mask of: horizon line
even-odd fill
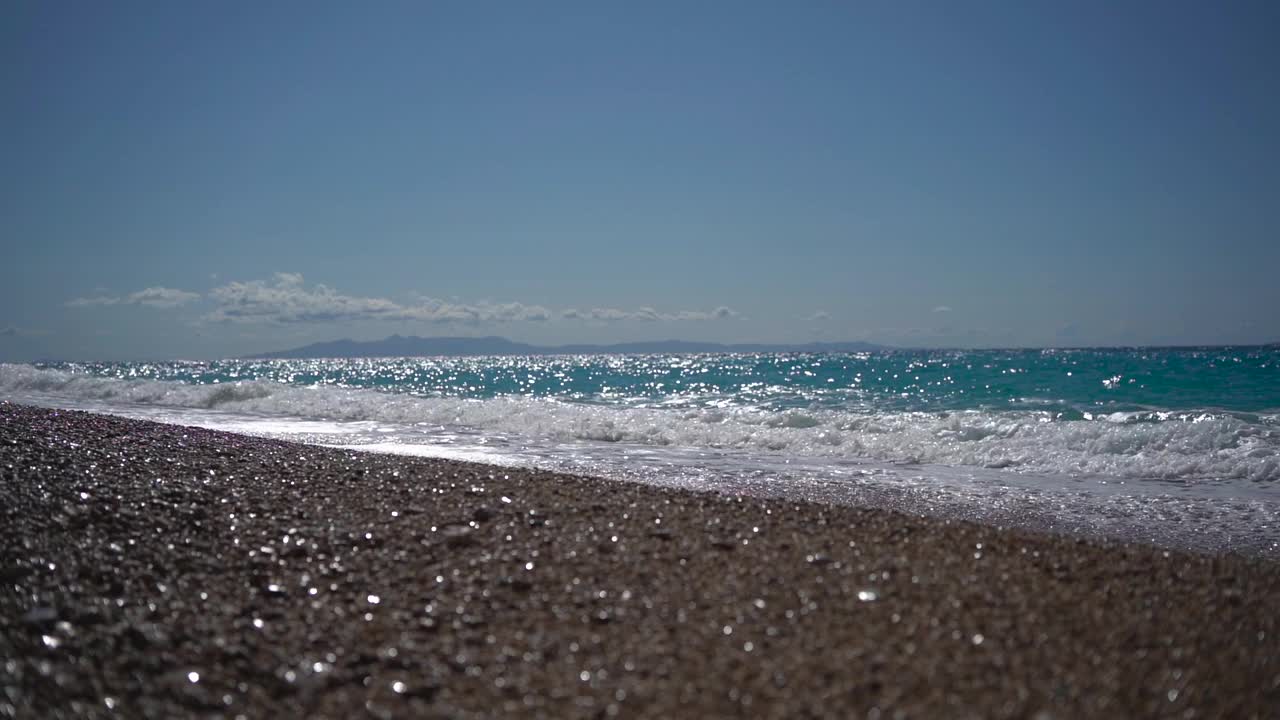
[[[273,358],[269,355],[299,351],[315,345],[345,342],[367,344],[377,343],[394,338],[432,340],[500,340],[541,350],[554,350],[577,347],[607,348],[630,345],[676,343],[713,345],[730,349],[745,346],[776,346],[777,350],[742,352],[793,352],[813,354],[851,352],[886,353],[899,352],[1005,352],[1107,350],[1202,350],[1226,348],[1280,348],[1280,341],[1246,343],[1130,344],[1036,345],[982,346],[911,345],[891,345],[865,340],[845,340],[794,342],[766,342],[758,341],[727,343],[711,341],[677,339],[626,341],[614,343],[566,343],[555,345],[541,345],[512,340],[498,335],[474,336],[425,336],[393,334],[378,340],[356,340],[345,338],[316,342],[294,348],[240,356],[186,357],[136,357],[118,360],[37,358],[30,361],[0,364],[66,364],[96,362],[210,362],[234,360],[395,358],[426,357],[476,357],[521,356],[521,353],[434,353],[399,355],[314,356],[306,358]],[[801,350],[804,346],[827,345],[852,345],[856,344],[871,345],[874,349],[858,351],[839,351]],[[546,355],[619,354],[652,354],[647,352],[586,353],[568,351],[540,353]],[[716,351],[653,351],[662,354],[715,354]]]

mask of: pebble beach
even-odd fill
[[[661,717],[1072,718],[1083,717],[1266,718],[1280,707],[1280,565],[1267,558],[1202,554],[925,518],[889,511],[697,492],[539,471],[324,448],[194,428],[2,403],[0,415],[0,717]]]

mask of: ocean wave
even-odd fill
[[[513,395],[482,399],[427,397],[365,389],[295,385],[259,380],[197,385],[171,381],[116,379],[22,365],[0,365],[0,396],[16,400],[38,396],[93,402],[103,407],[134,406],[212,410],[239,414],[334,421],[369,421],[428,429],[473,431],[560,442],[596,442],[760,451],[810,457],[864,459],[895,463],[985,467],[1037,473],[1187,481],[1228,481],[1271,484],[1280,482],[1280,433],[1273,418],[1209,411],[1111,413],[1068,420],[1051,410],[970,410],[946,412],[858,412],[825,408],[780,411],[749,407],[681,408],[635,407]]]

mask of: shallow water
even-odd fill
[[[583,472],[670,485],[888,506],[919,513],[1122,538],[1200,549],[1271,553],[1280,547],[1280,350],[1258,348],[1207,348],[1186,350],[985,351],[815,355],[802,354],[368,359],[9,365],[0,366],[0,397],[49,406],[77,408],[339,446]]]

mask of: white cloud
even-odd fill
[[[214,308],[202,317],[205,322],[224,323],[298,324],[346,321],[391,321],[473,325],[498,323],[547,322],[555,318],[604,322],[634,321],[655,322],[722,320],[737,317],[738,313],[724,305],[709,311],[661,312],[651,307],[642,307],[632,311],[609,308],[595,308],[585,311],[572,308],[557,312],[540,305],[486,301],[466,303],[416,295],[406,303],[383,298],[343,294],[323,284],[307,285],[301,273],[277,272],[269,280],[231,281],[210,290],[207,296]],[[202,298],[198,293],[163,287],[152,287],[123,296],[105,294],[74,299],[65,304],[72,307],[123,305],[143,305],[159,308],[173,308]]]
[[[481,316],[503,322],[523,321],[532,322],[543,322],[549,320],[552,315],[551,311],[544,307],[536,305],[526,305],[516,302],[496,304],[483,303],[477,307]]]
[[[200,299],[200,294],[183,290],[161,287],[151,287],[131,294],[123,301],[127,304],[138,304],[161,308],[167,308],[179,306]]]
[[[196,300],[201,296],[197,293],[158,286],[153,286],[122,297],[118,296],[104,295],[76,298],[65,303],[69,307],[83,307],[125,305],[142,305],[159,308],[173,308]]]
[[[271,281],[230,282],[211,291],[210,296],[218,305],[205,319],[214,322],[261,323],[288,324],[356,320],[411,321],[445,324],[463,324],[472,325],[490,323],[545,322],[552,319],[554,313],[545,307],[514,302],[498,303],[487,301],[471,304],[443,300],[425,296],[417,296],[407,304],[383,298],[354,296],[342,294],[322,284],[307,287],[300,273],[276,273]]]
[[[635,321],[654,322],[705,321],[730,319],[740,316],[737,312],[726,306],[720,306],[710,311],[691,311],[687,310],[668,313],[661,312],[649,307],[641,307],[634,311],[630,311],[613,308],[596,308],[586,311],[580,311],[572,308],[561,312],[561,318],[608,322]]]
[[[931,312],[938,313],[947,313],[952,312],[951,306],[941,305],[934,308]]]
[[[664,315],[661,319],[694,321],[723,320],[738,317],[739,313],[726,306],[720,306],[708,312],[696,311],[681,311],[672,315]]]
[[[0,329],[0,337],[30,337],[47,335],[52,334],[47,330],[25,328],[14,325],[11,325]]]
[[[300,323],[360,319],[404,319],[404,308],[391,300],[343,295],[322,284],[305,287],[302,275],[295,273],[276,273],[271,282],[261,281],[231,282],[213,289],[209,294],[218,306],[204,318],[212,322],[275,323]]]
[[[818,310],[811,315],[808,319],[812,321],[822,322],[830,319],[830,314],[826,311],[822,310]]]
[[[626,311],[613,308],[595,308],[587,312],[587,317],[592,320],[607,322],[613,322],[634,319],[632,314]]]
[[[73,299],[64,303],[68,307],[80,307],[103,306],[115,305],[121,303],[121,298],[113,296],[94,296],[92,297],[82,297]]]

